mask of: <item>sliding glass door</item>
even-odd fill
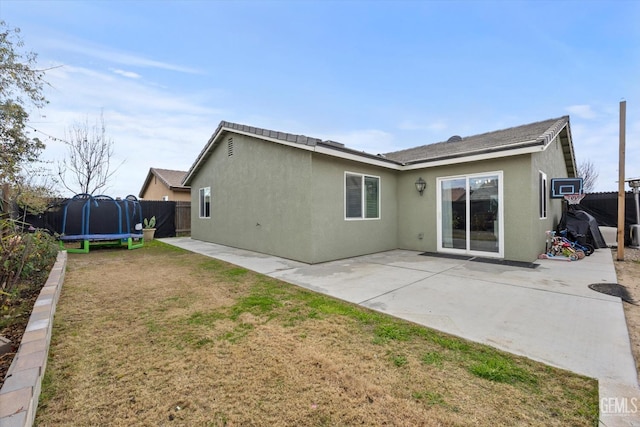
[[[462,253],[472,255],[503,257],[503,233],[502,172],[492,172],[490,173],[444,178],[438,178],[438,250],[442,252]]]

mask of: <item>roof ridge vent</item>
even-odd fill
[[[453,135],[446,141],[449,142],[457,142],[462,140],[462,137],[458,135]]]
[[[322,142],[327,145],[343,148],[346,146],[344,144],[331,140],[326,140]]]

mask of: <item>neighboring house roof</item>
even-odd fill
[[[182,185],[182,183],[187,173],[186,171],[171,170],[155,168],[150,168],[147,176],[138,196],[142,198],[151,180],[154,176],[164,184],[169,190],[176,191],[190,191],[190,187]]]
[[[398,170],[416,169],[434,166],[537,152],[543,150],[556,136],[560,135],[566,164],[569,176],[575,176],[576,170],[573,148],[569,125],[569,116],[562,117],[467,137],[454,136],[447,141],[384,154],[375,155],[347,148],[343,144],[333,141],[276,131],[223,121],[219,125],[187,173],[183,183],[188,185],[193,177],[225,134],[231,132],[255,137],[265,140],[325,154]]]

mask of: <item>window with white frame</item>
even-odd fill
[[[472,255],[476,254],[491,257],[504,257],[504,210],[503,171],[492,171],[466,175],[443,177],[437,178],[437,197],[436,201],[437,223],[437,248],[439,252],[462,253]]]
[[[199,188],[199,218],[210,218],[210,212],[211,196],[210,187]]]
[[[380,177],[360,174],[355,173],[345,172],[345,219],[380,219]]]
[[[539,170],[539,215],[540,219],[547,219],[548,192],[547,179],[547,175],[543,172]]]

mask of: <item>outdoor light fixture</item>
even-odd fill
[[[415,183],[416,189],[422,197],[424,191],[426,188],[426,183],[423,179],[422,177],[419,177],[417,181]]]

